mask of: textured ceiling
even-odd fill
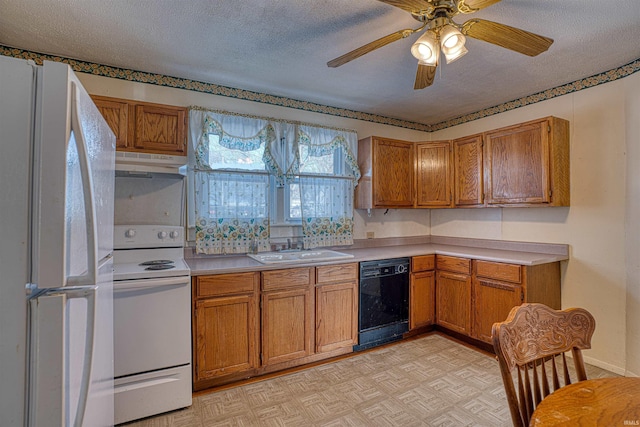
[[[163,74],[426,124],[438,123],[619,67],[640,58],[640,0],[504,0],[471,15],[461,15],[454,19],[459,24],[472,17],[488,19],[549,37],[556,40],[548,51],[533,58],[474,39],[467,40],[468,54],[456,62],[439,66],[433,85],[423,90],[412,90],[417,65],[409,50],[417,34],[386,46],[335,69],[326,66],[326,62],[355,48],[401,29],[418,27],[419,23],[406,12],[375,0],[196,0],[188,1],[166,0],[0,0],[0,45],[123,68]]]

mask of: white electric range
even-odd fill
[[[114,331],[115,419],[116,424],[130,421],[191,405],[191,298],[190,271],[184,259],[184,228],[179,226],[126,225],[115,227],[114,238]]]

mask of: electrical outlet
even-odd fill
[[[373,239],[375,237],[375,233],[373,232],[366,232],[366,238],[369,239]]]

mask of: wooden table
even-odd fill
[[[617,377],[615,378],[604,378],[582,381],[559,389],[548,396],[542,401],[533,413],[530,423],[530,427],[557,426],[601,426],[605,427],[626,426],[640,426],[640,377]]]

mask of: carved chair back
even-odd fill
[[[587,379],[581,350],[591,348],[590,342],[595,328],[595,320],[589,312],[581,308],[571,308],[564,310],[555,310],[543,304],[531,303],[513,308],[504,322],[493,324],[492,331],[493,344],[499,363],[514,426],[523,427],[528,425],[535,407],[550,393],[571,383],[571,370],[574,374],[574,381],[582,381]],[[574,370],[570,368],[565,355],[567,351],[572,351]],[[514,383],[517,381],[517,391]]]

